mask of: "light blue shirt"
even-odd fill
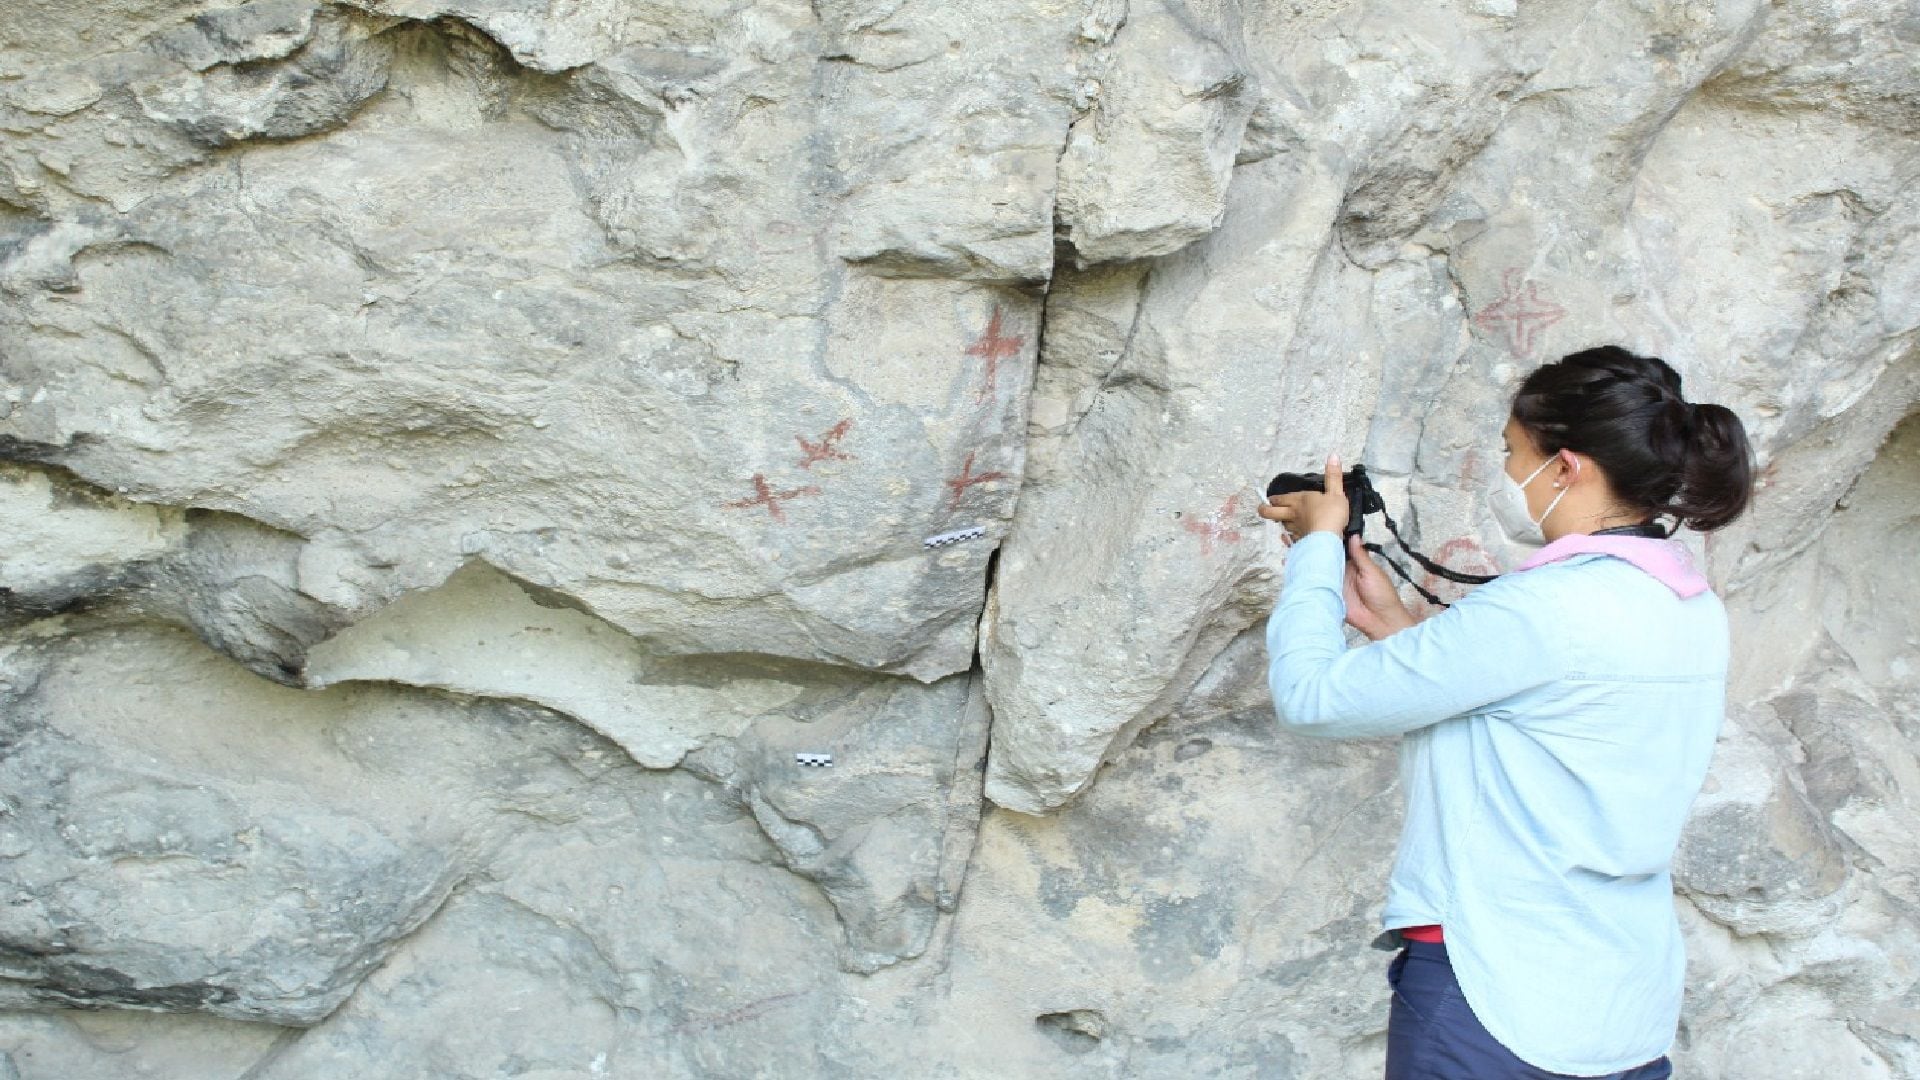
[[[1630,1069],[1665,1054],[1676,1034],[1685,957],[1671,891],[1670,862],[1693,799],[1703,783],[1724,711],[1729,644],[1724,606],[1710,590],[1687,599],[1627,560],[1587,553],[1500,577],[1412,628],[1349,651],[1342,628],[1344,551],[1338,535],[1317,531],[1292,545],[1281,596],[1268,622],[1269,681],[1279,722],[1295,733],[1339,739],[1403,734],[1398,761],[1406,814],[1384,907],[1384,928],[1441,923],[1462,994],[1487,1030],[1522,1060],[1552,1072],[1594,1076]]]

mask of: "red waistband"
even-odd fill
[[[1427,943],[1443,943],[1444,939],[1442,926],[1437,924],[1402,927],[1399,932],[1405,939]]]

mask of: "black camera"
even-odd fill
[[[1343,475],[1344,490],[1350,505],[1350,516],[1342,536],[1359,535],[1363,534],[1365,514],[1385,511],[1385,502],[1372,485],[1363,465],[1356,464]],[[1270,499],[1278,495],[1302,491],[1325,491],[1324,474],[1282,473],[1271,480],[1265,492]]]
[[[1483,584],[1494,580],[1495,575],[1466,574],[1441,565],[1409,546],[1362,465],[1356,465],[1343,474],[1344,490],[1350,505],[1349,519],[1342,536],[1363,535],[1365,515],[1379,512],[1385,526],[1399,548],[1429,573],[1443,579],[1464,584]],[[1282,473],[1274,478],[1267,487],[1267,497],[1308,490],[1325,491],[1324,473]],[[1397,575],[1430,603],[1440,607],[1448,606],[1429,589],[1415,580],[1405,568],[1388,556],[1383,546],[1363,540],[1365,549],[1380,556]]]

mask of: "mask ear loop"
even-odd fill
[[[1564,448],[1558,453],[1568,456],[1560,458],[1563,464],[1563,470],[1567,467],[1565,463],[1570,460],[1572,464],[1572,479],[1565,484],[1556,482],[1554,486],[1560,489],[1559,494],[1553,498],[1538,520],[1533,523],[1537,526],[1543,526],[1548,517],[1558,504],[1571,490],[1571,483],[1578,480],[1579,462],[1577,457],[1570,454]]]

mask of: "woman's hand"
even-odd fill
[[[1312,532],[1329,531],[1338,534],[1344,531],[1349,521],[1349,503],[1344,491],[1344,480],[1338,455],[1330,455],[1326,465],[1325,490],[1293,492],[1274,497],[1258,508],[1257,513],[1263,518],[1281,523],[1287,530],[1289,537],[1302,536]]]
[[[1347,537],[1347,561],[1343,585],[1347,622],[1375,642],[1419,621],[1405,606],[1387,575],[1370,557],[1358,535]]]
[[[1407,610],[1387,574],[1369,557],[1358,535],[1346,537],[1347,559],[1343,587],[1347,622],[1375,641],[1418,623],[1419,619]],[[1349,521],[1349,503],[1344,491],[1344,479],[1338,455],[1330,455],[1326,463],[1325,492],[1303,491],[1276,496],[1257,509],[1260,517],[1283,524],[1290,537],[1320,531],[1343,533]]]

